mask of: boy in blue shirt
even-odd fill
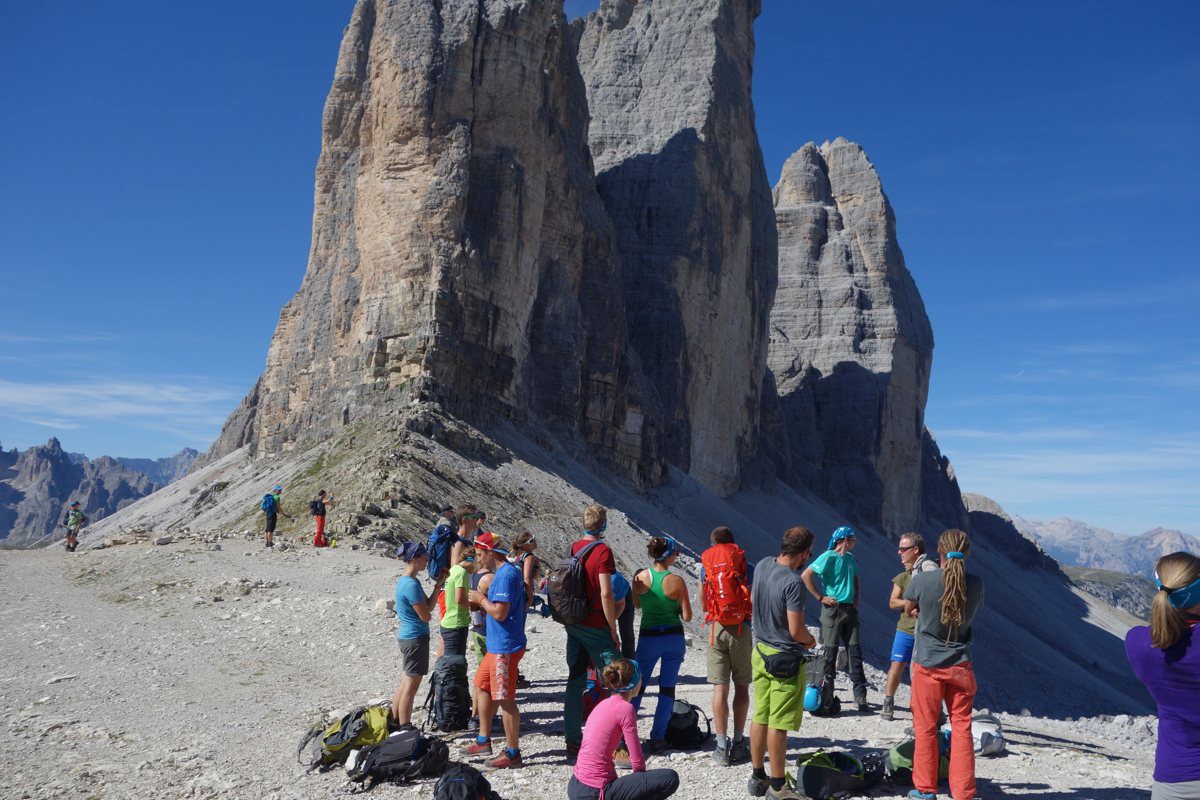
[[[428,566],[428,552],[425,544],[411,541],[403,544],[397,552],[404,565],[404,573],[398,580],[395,593],[395,611],[400,623],[397,638],[402,658],[403,678],[392,700],[392,714],[398,726],[410,725],[414,701],[423,676],[428,673],[429,651],[429,621],[445,576],[439,576],[431,593],[427,598],[417,575]]]
[[[859,570],[852,552],[856,542],[856,534],[852,527],[842,526],[833,533],[827,550],[815,559],[803,572],[801,576],[808,590],[821,603],[821,640],[826,649],[818,669],[825,686],[832,687],[835,675],[838,646],[846,647],[848,658],[848,670],[853,686],[854,699],[860,712],[868,711],[866,680],[863,665],[860,640],[859,601]],[[820,590],[816,585],[817,576],[821,582]]]

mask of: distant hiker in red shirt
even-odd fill
[[[313,543],[313,547],[327,547],[329,542],[325,534],[326,517],[327,507],[334,505],[334,499],[332,494],[327,495],[325,490],[321,489],[314,500],[310,504],[310,513],[314,517],[316,528]]]

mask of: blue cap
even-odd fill
[[[278,493],[276,492],[281,492],[283,487],[280,485],[275,485],[272,491]]]
[[[836,545],[843,540],[851,538],[856,538],[856,532],[851,526],[841,526],[836,529],[832,535],[827,549],[831,550],[835,549]]]

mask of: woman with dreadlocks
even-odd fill
[[[969,539],[963,531],[951,528],[941,535],[938,546],[941,569],[914,575],[905,591],[906,611],[918,610],[912,668],[912,707],[915,744],[913,763],[913,789],[908,796],[920,800],[935,800],[938,782],[938,719],[943,703],[948,707],[951,726],[951,746],[949,781],[953,800],[974,800],[976,794],[973,741],[971,729],[972,710],[976,687],[970,652],[973,619],[983,601],[984,587],[982,579],[966,572],[965,561],[971,550]]]

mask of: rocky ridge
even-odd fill
[[[1065,517],[1042,521],[1038,521],[1015,517],[1013,522],[1023,535],[1038,543],[1044,550],[1066,566],[1092,568],[1148,578],[1153,576],[1155,562],[1164,555],[1179,551],[1200,552],[1200,538],[1177,531],[1158,527],[1137,536],[1126,536]]]

